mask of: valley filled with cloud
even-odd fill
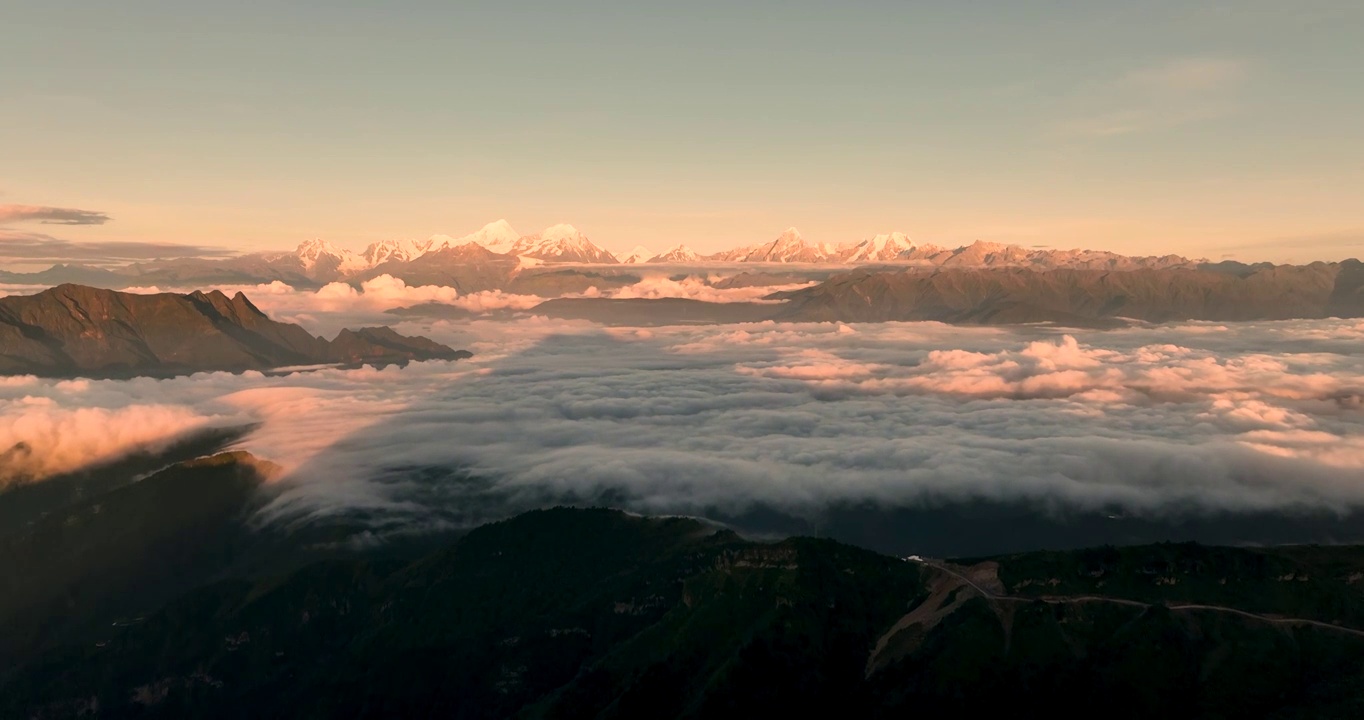
[[[847,504],[906,509],[977,502],[1011,503],[1059,515],[1075,512],[1161,520],[1260,513],[1350,514],[1364,503],[1364,361],[1356,352],[1364,327],[1358,320],[1181,324],[1089,332],[1048,326],[956,327],[935,323],[772,323],[634,328],[555,320],[524,313],[509,319],[395,321],[388,308],[430,301],[477,311],[518,306],[515,297],[378,281],[305,293],[280,284],[247,289],[263,311],[317,332],[378,321],[474,353],[472,360],[278,374],[203,373],[170,379],[63,380],[11,377],[0,383],[0,447],[12,448],[5,483],[30,482],[137,450],[154,449],[206,428],[253,426],[239,446],[285,467],[259,522],[299,523],[334,517],[364,517],[378,535],[473,524],[546,503],[611,504],[642,512],[742,516],[760,509],[808,519]],[[684,296],[705,284],[652,282],[652,290]]]

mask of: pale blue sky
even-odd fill
[[[609,249],[688,243],[703,251],[767,240],[793,224],[812,240],[842,242],[890,230],[946,245],[984,239],[1025,244],[1296,261],[1364,255],[1364,3],[1331,0],[1210,2],[807,2],[268,2],[0,0],[0,203],[70,207],[109,213],[109,224],[57,228],[20,223],[5,227],[75,240],[174,242],[253,248],[292,246],[314,236],[355,248],[377,239],[465,233],[503,216],[524,233],[566,220]]]

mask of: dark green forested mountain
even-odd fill
[[[253,529],[244,518],[270,494],[261,463],[241,453],[187,462],[12,526],[3,537],[1,626],[11,640],[0,679],[0,717],[748,717],[795,716],[892,717],[969,710],[1016,718],[1100,713],[1114,717],[1359,717],[1364,711],[1364,549],[1354,547],[1226,548],[1170,544],[940,561],[894,558],[819,538],[756,542],[698,519],[641,517],[604,509],[543,509],[484,526],[421,553],[358,551],[322,555],[308,550],[319,539]]]

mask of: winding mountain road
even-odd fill
[[[1038,601],[1053,604],[1070,604],[1091,602],[1114,604],[1148,609],[1154,604],[1120,598],[1091,595],[1063,597],[1057,596],[1017,597],[999,594],[986,589],[966,575],[938,562],[921,558],[912,557],[907,559],[943,572],[961,581],[986,599],[995,602],[1010,602],[1027,603]],[[1276,617],[1258,614],[1229,607],[1192,603],[1164,604],[1167,609],[1174,611],[1206,611],[1227,613],[1271,624],[1296,626],[1309,626],[1339,632],[1364,639],[1364,631],[1320,621],[1303,618]]]

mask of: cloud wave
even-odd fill
[[[0,403],[0,490],[10,484],[34,481],[141,451],[156,452],[194,432],[219,423],[221,418],[206,417],[189,407],[165,404],[135,404],[120,408],[82,407],[61,407],[52,398],[26,396]],[[80,382],[65,384],[65,390],[79,392]]]
[[[145,412],[152,408],[179,407],[187,424],[218,417],[262,424],[242,445],[288,469],[265,521],[290,522],[361,512],[389,529],[478,521],[510,509],[557,501],[599,501],[651,512],[742,511],[759,505],[807,515],[838,503],[867,502],[890,507],[985,499],[1085,510],[1108,509],[1152,517],[1303,509],[1343,512],[1363,507],[1364,363],[1356,349],[1364,328],[1357,320],[1186,326],[1068,334],[1046,328],[955,328],[933,323],[859,325],[758,323],[750,325],[633,329],[528,319],[517,321],[426,321],[400,327],[476,352],[474,361],[277,376],[210,374],[177,379],[91,382],[79,388],[30,378],[0,383],[0,397],[12,403],[45,399],[48,409]]]

